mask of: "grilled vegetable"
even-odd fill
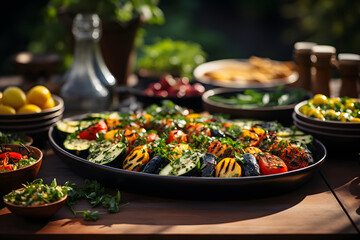
[[[102,141],[104,142],[99,142],[91,146],[92,152],[89,154],[88,159],[91,162],[97,163],[103,165],[109,165],[116,166],[120,165],[120,156],[126,151],[126,147],[124,143],[120,142],[113,144],[111,142],[107,141]]]
[[[159,155],[157,156],[155,156],[147,163],[142,172],[148,173],[159,174],[159,173],[163,167],[164,168],[169,162],[170,161],[166,158],[164,158]]]
[[[233,149],[230,145],[225,143],[226,144],[221,144],[221,142],[217,140],[211,143],[207,150],[207,152],[212,154],[220,158],[220,159],[228,157],[232,154],[233,150]]]
[[[188,144],[180,143],[178,144],[176,144],[172,149],[172,153],[173,154],[169,155],[169,160],[171,160],[171,161],[176,159],[180,157],[187,151],[192,150],[192,149]]]
[[[105,121],[104,120],[100,120],[100,121],[92,125],[86,129],[80,132],[78,135],[81,139],[94,140],[96,139],[96,134],[100,132],[103,133],[107,133],[105,132],[109,129],[108,128]]]
[[[192,175],[193,172],[196,171],[197,167],[200,163],[200,158],[201,154],[199,152],[191,151],[185,151],[182,156],[171,162],[160,171],[159,175],[173,175],[177,176],[186,175]]]
[[[183,142],[187,142],[187,135],[181,130],[176,129],[171,131],[170,132],[168,138],[166,142],[166,143],[170,143],[175,141],[176,142],[180,143]]]
[[[123,169],[133,171],[140,171],[143,166],[149,161],[149,153],[148,153],[146,145],[140,145],[131,150],[131,151],[126,157],[123,163]]]
[[[65,149],[72,151],[76,151],[77,156],[78,155],[80,151],[84,151],[89,149],[90,145],[95,142],[94,140],[80,139],[82,138],[75,137],[69,134],[63,143]]]
[[[247,146],[251,146],[254,147],[258,146],[261,140],[265,135],[265,131],[262,129],[257,127],[253,127],[249,130],[245,129],[243,131],[238,138],[241,141]]]
[[[205,153],[204,157],[202,159],[201,173],[201,177],[210,177],[214,175],[215,169],[217,163],[216,160],[216,156],[210,153]]]
[[[215,176],[218,177],[226,178],[233,177],[240,177],[242,172],[241,167],[233,158],[224,158],[216,165],[215,172]]]
[[[260,169],[262,174],[264,175],[268,175],[286,172],[288,171],[288,169],[284,161],[278,157],[269,153],[266,152],[262,154],[257,154],[256,157],[259,163]]]
[[[241,164],[241,166],[243,171],[243,175],[246,176],[257,176],[261,174],[260,171],[260,167],[254,155],[247,153],[243,155],[243,164]]]
[[[61,132],[66,134],[70,134],[75,132],[78,130],[83,129],[89,127],[92,123],[92,121],[59,121],[56,125],[57,130]]]
[[[255,154],[263,152],[258,148],[256,147],[248,147],[244,149],[245,152],[253,155]]]
[[[187,124],[184,129],[185,133],[189,134],[188,135],[188,142],[192,142],[192,137],[193,135],[198,136],[201,134],[207,136],[211,136],[211,132],[210,129],[203,124],[201,123],[197,123],[191,122]]]

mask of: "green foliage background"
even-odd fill
[[[176,40],[189,41],[200,44],[207,55],[207,60],[211,60],[227,58],[247,58],[253,55],[281,60],[292,60],[293,44],[297,41],[313,41],[319,44],[326,44],[335,46],[338,52],[347,52],[360,54],[360,0],[275,0],[271,1],[263,0],[250,1],[240,0],[174,0],[170,1],[160,0],[159,6],[165,17],[165,23],[161,25],[143,25],[142,41],[138,41],[138,50],[142,44],[151,44],[159,39],[170,38]],[[0,37],[0,75],[15,74],[10,61],[12,55],[20,51],[30,50],[34,52],[57,52],[70,62],[72,54],[68,49],[62,24],[57,20],[46,18],[49,14],[44,10],[48,0],[31,1],[20,0],[15,2],[9,2],[9,7],[0,9],[1,24],[3,32]]]

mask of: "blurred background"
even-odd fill
[[[327,0],[275,0],[271,1],[263,0],[252,1],[232,0],[178,0],[166,1],[159,1],[158,6],[164,14],[164,20],[162,24],[143,24],[137,35],[136,46],[137,56],[141,57],[141,47],[148,44],[152,44],[160,39],[169,38],[174,40],[189,41],[199,44],[206,55],[206,61],[228,58],[247,58],[251,56],[267,57],[272,59],[285,61],[293,59],[293,44],[298,41],[311,41],[321,44],[332,45],[340,52],[360,53],[360,0],[341,0],[337,1]],[[36,53],[56,53],[61,55],[63,62],[60,71],[65,71],[72,61],[72,52],[66,39],[65,28],[61,21],[48,17],[52,14],[47,10],[48,0],[29,1],[25,0],[7,1],[8,7],[1,7],[0,64],[0,75],[7,75],[16,74],[10,58],[15,54],[22,51],[28,51]]]

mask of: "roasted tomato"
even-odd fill
[[[155,130],[159,133],[162,133],[167,129],[174,126],[173,120],[169,119],[160,119],[162,120],[151,121],[148,128],[151,129]]]
[[[221,144],[221,142],[216,140],[211,143],[207,150],[207,152],[212,154],[220,158],[220,159],[228,157],[232,155],[233,151],[233,147],[228,144]]]
[[[184,142],[186,143],[187,141],[187,136],[182,130],[178,130],[177,129],[170,131],[168,138],[166,142],[166,143],[170,143],[174,141],[179,143]]]
[[[146,145],[141,145],[136,147],[126,156],[126,157],[123,163],[123,169],[131,171],[140,171],[141,167],[148,163],[150,157],[148,152],[147,149]]]
[[[81,139],[94,140],[96,139],[96,134],[99,133],[106,133],[108,130],[107,124],[106,124],[105,120],[100,120],[100,121],[92,125],[88,128],[79,133],[78,135]]]
[[[154,141],[159,138],[158,134],[153,132],[154,133],[150,133],[146,135],[146,143],[149,143]]]
[[[266,152],[265,153],[259,154],[256,155],[257,160],[258,160],[261,172],[264,175],[268,175],[286,172],[288,171],[288,169],[284,161],[280,158],[276,156]]]
[[[302,148],[295,146],[289,145],[281,151],[280,155],[278,155],[285,163],[287,166],[289,170],[293,170],[305,167],[309,165],[309,161],[308,156]]]
[[[201,134],[208,136],[211,136],[211,130],[203,124],[201,123],[196,123],[190,122],[185,126],[184,130],[188,135],[188,142],[192,142],[192,135],[198,136]]]
[[[241,167],[233,158],[224,158],[216,165],[215,170],[215,176],[218,177],[226,178],[233,177],[240,177],[242,172]]]

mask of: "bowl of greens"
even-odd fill
[[[55,178],[50,185],[45,184],[42,179],[35,179],[34,181],[24,184],[23,183],[23,187],[12,191],[3,197],[4,202],[8,209],[13,213],[19,216],[30,218],[46,218],[50,217],[56,213],[65,203],[67,198],[67,192],[72,188],[66,185],[60,187],[57,183]]]
[[[290,88],[284,88],[282,85],[274,89],[248,89],[244,90],[221,88],[212,89],[205,92],[202,97],[203,106],[204,110],[213,114],[218,113],[227,115],[234,118],[243,118],[265,120],[271,121],[272,120],[277,120],[282,123],[287,124],[292,123],[292,113],[296,104],[300,102],[311,98],[312,94],[302,89]]]
[[[1,132],[0,130],[0,144],[16,144],[20,145],[22,144],[28,146],[32,145],[33,141],[33,138],[20,133],[11,133]]]

